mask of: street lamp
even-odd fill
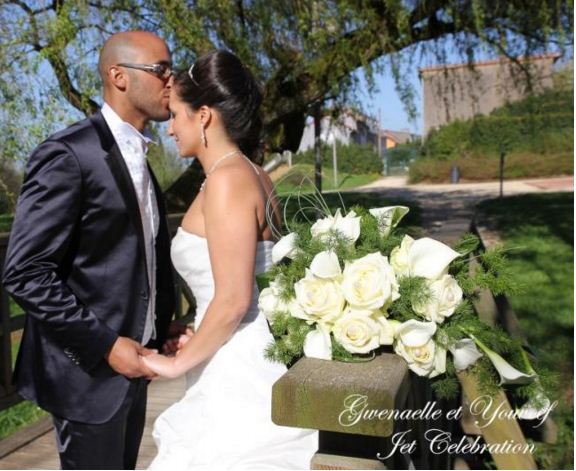
[[[331,131],[327,133],[326,141],[328,144],[332,143],[333,159],[333,170],[334,188],[336,189],[338,185],[338,179],[337,158],[336,143],[336,139],[335,135],[333,131]]]

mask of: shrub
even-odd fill
[[[382,173],[382,162],[377,153],[371,146],[363,146],[354,144],[348,145],[337,144],[336,146],[338,171],[353,174],[359,174]],[[306,151],[297,153],[293,158],[293,164],[315,164],[315,156],[314,149],[310,149]],[[331,145],[323,144],[321,149],[322,155],[322,165],[332,169],[333,166],[333,150]]]
[[[488,116],[479,115],[467,121],[456,121],[431,132],[422,146],[422,154],[427,157],[439,160],[449,160],[466,156],[497,155],[503,149],[510,152],[522,151],[537,154],[543,154],[573,151],[573,90],[548,90],[539,95],[530,96],[517,102],[507,104],[495,110]]]
[[[450,172],[453,165],[459,166],[460,178],[465,181],[471,181],[494,180],[499,178],[500,158],[496,155],[484,155],[486,156],[463,157],[444,160],[429,158],[421,158],[412,164],[409,171],[409,182],[414,183],[425,181],[441,183],[450,181]],[[536,178],[572,174],[574,170],[573,156],[571,152],[560,153],[545,155],[530,153],[515,152],[505,155],[504,179],[517,178]]]

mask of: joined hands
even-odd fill
[[[191,328],[174,321],[170,326],[169,331],[169,337],[162,348],[164,354],[160,354],[156,351],[138,356],[143,369],[152,372],[153,376],[160,376],[168,378],[175,378],[184,373],[176,367],[175,360],[181,350],[194,334],[194,332]]]

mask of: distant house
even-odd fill
[[[405,144],[416,140],[419,136],[415,134],[405,131],[382,130],[380,136],[381,134],[381,139],[382,145],[381,149],[384,151],[391,149],[401,144]]]
[[[362,145],[366,145],[370,144],[376,147],[378,142],[378,124],[377,120],[352,109],[345,109],[337,119],[327,116],[323,117],[321,121],[321,140],[326,143],[331,143],[334,139],[339,143],[345,145],[355,144]],[[313,118],[309,117],[306,122],[306,124],[299,148],[298,152],[305,151],[314,147],[314,123]]]
[[[432,130],[458,119],[463,120],[469,119],[478,114],[487,114],[508,102],[516,101],[526,96],[527,92],[525,81],[521,79],[521,72],[518,65],[507,59],[476,62],[472,68],[467,64],[445,65],[423,68],[419,70],[423,88],[423,132],[425,136]],[[533,89],[537,91],[552,87],[553,83],[552,75],[554,62],[559,58],[557,53],[518,59],[523,67],[529,67],[533,77]]]
[[[335,119],[329,116],[322,118],[321,125],[321,140],[326,143],[332,143],[334,139],[339,143],[343,145],[357,144],[360,145],[372,145],[377,152],[378,149],[378,136],[380,136],[381,143],[380,150],[383,155],[386,150],[413,140],[419,136],[405,131],[379,130],[378,121],[357,111],[348,109],[343,111],[339,118]],[[301,142],[298,151],[305,151],[314,147],[314,124],[313,119],[309,117],[306,124]]]

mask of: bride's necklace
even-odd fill
[[[204,180],[202,183],[199,192],[203,191],[204,188],[206,183],[207,178],[213,173],[222,161],[237,154],[241,154],[241,150],[235,150],[225,154],[216,160],[212,166],[206,171]]]

